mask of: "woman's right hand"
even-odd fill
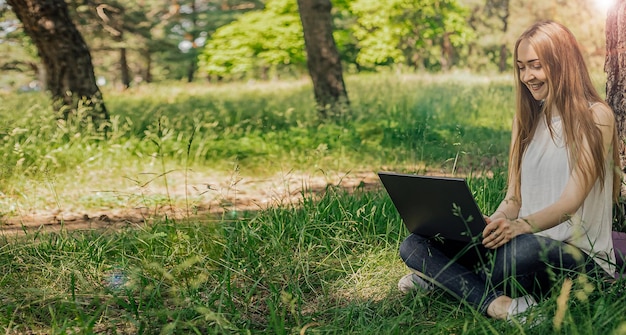
[[[483,232],[483,240],[482,242],[485,247],[491,249],[495,249],[507,243],[515,237],[522,234],[529,233],[528,229],[529,225],[525,224],[521,224],[520,219],[511,220],[499,217],[501,218],[486,220],[487,224]]]

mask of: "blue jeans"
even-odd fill
[[[485,248],[479,239],[469,243],[429,238],[411,233],[400,246],[400,256],[408,267],[424,274],[426,278],[459,299],[468,303],[485,315],[489,304],[498,297],[504,295],[514,297],[531,294],[537,297],[546,293],[550,290],[552,282],[569,274],[586,273],[594,277],[608,276],[604,270],[586,254],[575,247],[563,242],[532,234],[519,235],[503,246],[494,250]]]

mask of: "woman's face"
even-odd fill
[[[534,49],[527,40],[522,40],[518,46],[517,55],[517,64],[519,71],[519,77],[522,83],[529,89],[535,100],[542,100],[546,98],[548,94],[547,78],[542,65]]]

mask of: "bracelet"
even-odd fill
[[[508,219],[508,217],[505,212],[504,212],[500,210],[496,210],[492,215],[496,215],[494,214],[499,213],[503,214],[506,219]]]
[[[515,218],[515,222],[518,222],[520,220],[525,223],[530,227],[532,233],[533,231],[534,233],[534,228],[530,223],[529,221],[524,218],[520,217],[519,216],[516,220]]]

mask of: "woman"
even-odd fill
[[[493,318],[507,319],[537,303],[535,299],[548,291],[555,277],[583,273],[599,278],[612,277],[615,261],[611,236],[612,205],[619,193],[621,181],[614,114],[594,88],[576,39],[567,28],[556,22],[546,21],[537,23],[524,32],[516,42],[514,54],[517,104],[512,130],[507,193],[495,212],[487,218],[481,242],[476,245],[465,245],[447,241],[443,242],[412,234],[400,246],[400,255],[408,267],[415,272],[400,279],[399,288],[404,291],[418,287],[430,289],[434,283]]]

